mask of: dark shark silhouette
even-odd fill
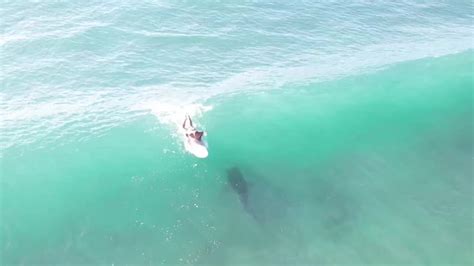
[[[258,224],[264,224],[271,220],[275,223],[275,220],[281,220],[287,215],[292,203],[287,197],[285,191],[267,181],[261,176],[253,174],[253,178],[251,183],[246,180],[238,167],[234,167],[227,169],[227,180],[228,184],[231,188],[238,196],[241,204],[246,213],[250,215]]]
[[[239,197],[239,199],[245,211],[251,215],[252,217],[256,218],[254,211],[250,208],[249,203],[249,185],[248,183],[244,178],[239,168],[238,167],[234,167],[227,170],[227,179],[228,183],[232,189]]]
[[[248,184],[246,180],[244,178],[239,168],[235,167],[234,167],[227,170],[227,179],[229,184],[233,190],[233,191],[237,193],[240,201],[244,207],[248,206]]]

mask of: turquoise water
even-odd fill
[[[306,265],[473,265],[473,82],[474,65],[472,1],[371,2],[367,1],[308,1],[267,3],[256,1],[229,2],[153,1],[95,1],[84,3],[45,1],[3,1],[1,7],[0,159],[1,165],[0,265]],[[185,112],[191,114],[197,124],[208,132],[209,158],[198,159],[185,152],[178,128]],[[239,191],[229,184],[237,175],[246,188]]]

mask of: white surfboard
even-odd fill
[[[191,138],[185,138],[184,142],[186,150],[195,156],[199,158],[206,158],[208,155],[207,143],[190,139]]]

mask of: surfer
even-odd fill
[[[189,140],[193,140],[202,143],[202,137],[204,134],[204,132],[202,131],[197,130],[193,125],[192,121],[189,115],[186,115],[186,117],[183,124],[183,128],[186,132],[186,136],[188,139]]]
[[[192,121],[189,115],[186,115],[185,119],[182,126],[185,132],[186,139],[184,143],[184,146],[186,150],[195,156],[199,158],[205,158],[208,156],[207,143],[203,139],[204,131],[197,130],[194,126]]]

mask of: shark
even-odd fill
[[[241,203],[245,211],[253,217],[256,218],[255,212],[250,208],[249,203],[249,183],[246,181],[238,167],[233,167],[227,170],[227,178],[228,184],[231,188],[238,196]]]

